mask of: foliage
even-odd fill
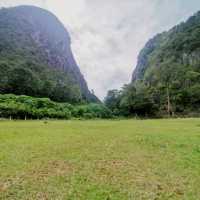
[[[86,105],[76,106],[73,112],[73,115],[76,117],[91,118],[89,119],[94,118],[111,118],[112,116],[112,114],[110,110],[102,104],[90,104]]]
[[[190,115],[193,113],[200,114],[200,41],[200,11],[186,22],[175,27],[169,31],[158,35],[151,39],[147,43],[140,53],[138,59],[138,63],[133,75],[133,79],[132,83],[124,87],[122,90],[114,93],[119,93],[122,95],[112,98],[112,91],[107,94],[106,103],[109,108],[113,110],[113,105],[115,105],[117,109],[120,109],[119,115],[124,115],[157,116],[162,117],[160,116]]]
[[[123,89],[124,90],[118,91],[115,90],[115,94],[121,94],[119,95],[110,95],[113,94],[113,91],[109,91],[105,101],[106,106],[114,111],[113,114],[117,116],[133,116],[150,117],[155,116],[155,114],[158,108],[156,106],[156,99],[151,92],[152,92],[150,88],[145,85],[141,83],[137,83],[137,87],[133,84],[125,85]]]
[[[70,47],[70,41],[68,41],[68,33],[60,22],[49,12],[32,6],[22,6],[5,9],[0,9],[0,94],[8,94],[25,95],[37,97],[46,97],[58,102],[80,103],[87,102],[98,102],[99,100],[92,94],[88,90],[87,85],[73,58]],[[61,42],[62,46],[58,46]]]
[[[109,91],[108,92],[108,93],[105,99],[105,105],[112,111],[114,115],[118,115],[120,114],[120,110],[119,108],[120,106],[121,94],[122,96],[121,91],[115,90],[111,90]]]
[[[109,118],[113,117],[111,111],[102,104],[96,104],[90,103],[92,104],[78,105],[71,105],[67,103],[58,103],[54,102],[47,98],[36,98],[28,96],[18,96],[11,94],[9,95],[0,95],[0,117],[3,118],[26,119],[34,119],[53,118],[60,119],[81,118]]]

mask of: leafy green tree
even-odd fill
[[[120,107],[121,95],[121,91],[117,90],[111,90],[109,91],[108,91],[107,95],[104,101],[106,106],[116,115],[120,115]]]

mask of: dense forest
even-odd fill
[[[125,85],[121,91],[115,90],[109,91],[105,101],[106,105],[117,115],[134,116],[160,117],[167,116],[200,116],[200,11],[186,21],[166,32],[156,35],[153,39],[149,40],[138,56],[138,63],[133,75],[131,84]]]
[[[35,97],[47,97],[54,101],[74,103],[89,102],[98,102],[97,97],[88,90],[87,84],[76,63],[72,54],[70,37],[67,31],[57,18],[51,12],[32,6],[18,6],[20,7],[8,8],[4,8],[0,10],[0,93],[5,94],[12,93],[18,95],[27,95]]]

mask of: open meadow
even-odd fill
[[[173,120],[127,120],[59,121],[0,121],[0,199],[3,200],[170,200],[200,200],[200,119],[175,119]]]

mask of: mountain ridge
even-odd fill
[[[124,86],[121,91],[115,90],[109,91],[105,101],[107,106],[118,115],[121,114],[126,116],[159,117],[184,116],[191,117],[200,117],[200,12],[197,13],[184,22],[174,27],[168,31],[158,34],[147,42],[144,48],[140,52],[136,68],[133,73],[131,83]]]
[[[63,24],[59,21],[57,17],[47,10],[34,6],[17,6],[19,7],[3,8],[0,11],[0,25],[1,29],[0,34],[0,57],[1,65],[7,64],[10,70],[16,69],[16,70],[21,68],[29,73],[32,73],[33,82],[41,83],[35,91],[36,92],[29,93],[31,86],[25,91],[19,89],[22,87],[26,87],[26,83],[13,87],[15,79],[12,83],[8,83],[12,80],[10,77],[5,77],[4,73],[0,71],[0,77],[4,79],[4,83],[0,82],[0,92],[5,93],[24,94],[32,96],[45,96],[57,101],[63,101],[78,102],[82,100],[89,101],[99,101],[96,96],[89,91],[87,84],[73,56],[71,48],[71,40],[69,34]],[[44,91],[45,89],[44,79],[47,83],[46,84],[52,92]],[[11,63],[12,59],[19,65]],[[45,77],[45,73],[49,73],[49,77]],[[58,92],[57,97],[51,93],[57,93]],[[42,66],[39,70],[39,66]]]
[[[152,55],[157,48],[162,48],[161,50],[163,51],[170,48],[171,47],[170,51],[171,50],[173,49],[172,53],[180,51],[179,52],[183,54],[182,55],[181,58],[179,54],[179,60],[180,64],[188,64],[188,57],[191,55],[187,55],[190,53],[193,54],[195,50],[200,47],[200,41],[196,40],[194,41],[195,35],[192,40],[189,36],[185,42],[181,37],[181,33],[184,37],[184,32],[189,31],[193,32],[192,31],[192,27],[194,29],[198,28],[198,23],[200,23],[200,11],[199,11],[194,14],[194,15],[190,17],[185,21],[173,27],[167,31],[165,31],[156,35],[147,42],[144,47],[139,53],[137,65],[132,75],[132,82],[139,80],[144,76],[146,68],[148,68],[148,66],[149,62],[148,57],[153,56],[160,56],[158,55]],[[199,36],[197,31],[196,33],[196,37]],[[187,45],[186,46],[186,41],[189,44]],[[177,45],[177,46],[173,45],[173,43]],[[164,59],[165,58],[161,58],[161,60]],[[178,39],[180,40],[178,43]],[[160,54],[163,52],[159,52]],[[167,55],[170,56],[172,55]]]
[[[165,109],[169,115],[175,113],[184,113],[187,115],[193,113],[199,113],[200,99],[200,26],[200,10],[197,13],[190,17],[185,21],[174,27],[168,31],[158,34],[147,42],[145,46],[141,51],[138,57],[138,62],[132,76],[132,84],[136,91],[140,91],[139,88],[143,87],[143,91],[146,90],[146,94],[152,106],[156,106],[160,113],[163,113]]]

